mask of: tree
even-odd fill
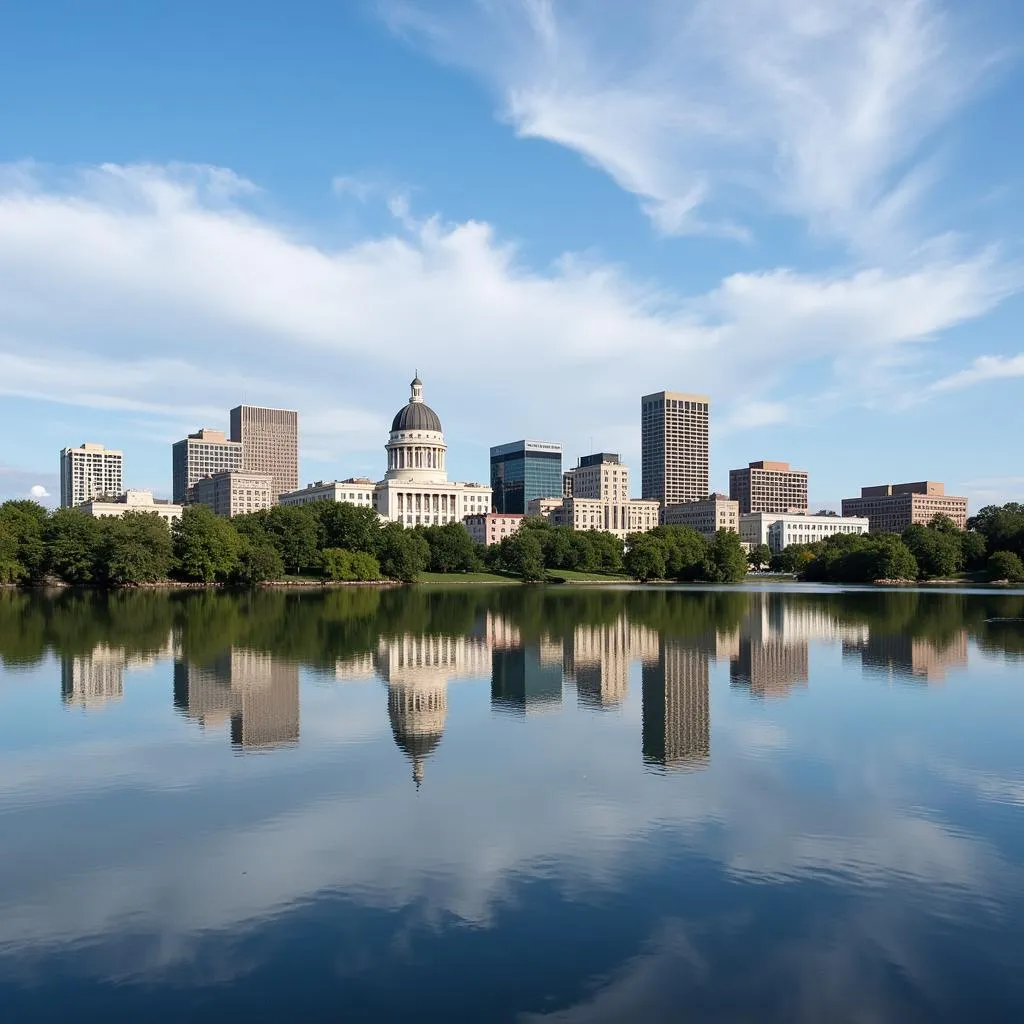
[[[667,574],[665,545],[663,540],[649,533],[630,534],[627,543],[624,559],[625,570],[632,578],[645,582],[655,579],[665,579]]]
[[[770,567],[773,572],[799,574],[803,572],[814,559],[814,553],[810,545],[802,544],[795,544],[787,547],[782,551],[773,555],[770,562]]]
[[[185,507],[181,517],[172,528],[173,551],[178,572],[186,579],[207,583],[228,580],[236,571],[238,558],[242,548],[242,541],[231,520],[215,515],[208,506],[198,504]]]
[[[413,582],[427,567],[429,555],[429,547],[421,535],[411,530],[407,530],[399,523],[392,522],[385,525],[380,532],[379,563],[385,577],[403,582]]]
[[[320,534],[319,540],[321,548],[340,548],[355,552],[377,553],[380,537],[381,521],[374,509],[364,506],[358,506],[349,502],[318,502],[310,507],[318,518]]]
[[[986,538],[987,546],[990,551],[1010,550],[1020,555],[1024,555],[1024,505],[1017,503],[1008,503],[1002,506],[985,506],[973,517],[968,520],[968,530],[980,532]]]
[[[960,532],[959,536],[961,547],[961,558],[964,568],[970,571],[974,571],[983,568],[986,563],[988,548],[984,534],[977,531],[970,530]]]
[[[13,548],[13,554],[8,555],[8,574],[17,577],[10,582],[20,582],[40,579],[45,571],[45,554],[44,531],[48,516],[47,510],[36,502],[28,500],[11,500],[0,505],[0,521],[6,528],[9,538],[7,545]]]
[[[167,578],[172,559],[171,535],[166,523],[157,513],[128,512],[119,517],[103,518],[98,563],[102,579],[107,583],[116,586],[129,586],[163,581]]]
[[[915,558],[921,576],[947,577],[960,571],[963,561],[963,549],[959,533],[952,521],[944,516],[936,516],[927,527],[917,524],[909,526],[902,534],[902,539]]]
[[[54,511],[47,522],[44,535],[47,556],[46,561],[48,570],[70,584],[87,584],[96,581],[101,535],[100,521],[76,508],[61,508]]]
[[[536,582],[544,579],[545,569],[542,546],[534,530],[521,530],[501,541],[502,560],[508,571],[521,577],[524,582]]]
[[[5,522],[0,519],[0,584],[9,584],[21,582],[28,578],[28,571],[19,558],[17,538],[13,529]]]
[[[1024,562],[1016,553],[1007,551],[996,551],[989,558],[987,564],[988,577],[993,581],[1024,582]]]
[[[234,579],[240,584],[252,586],[281,578],[284,574],[284,564],[275,546],[266,539],[252,539],[243,536],[240,551],[236,564]]]
[[[374,556],[364,552],[354,552],[338,548],[327,548],[322,551],[322,569],[325,579],[344,582],[369,581],[381,579],[380,564]]]
[[[743,580],[747,574],[748,562],[738,534],[730,530],[718,530],[709,548],[709,578],[715,582],[738,582]]]
[[[478,568],[478,561],[474,544],[465,526],[459,522],[421,528],[419,531],[428,544],[429,551],[428,564],[430,571],[444,573],[471,571]]]
[[[753,569],[760,570],[772,562],[772,552],[768,545],[763,543],[754,546],[747,556],[748,562]]]
[[[262,514],[262,523],[269,539],[277,549],[287,570],[298,575],[303,569],[315,568],[318,564],[320,522],[309,506],[293,505],[277,505]]]

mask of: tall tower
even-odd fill
[[[61,507],[72,507],[100,497],[112,498],[123,493],[123,452],[107,449],[103,445],[86,443],[78,448],[64,448],[60,454]]]
[[[709,400],[708,396],[664,391],[642,396],[642,498],[649,500],[659,500],[663,506],[701,500],[709,495]]]
[[[230,411],[231,441],[242,443],[242,470],[271,474],[273,500],[275,505],[280,494],[297,490],[299,485],[298,454],[298,413],[293,411],[241,405]]]

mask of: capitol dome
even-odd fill
[[[391,431],[434,431],[438,433],[442,432],[441,422],[437,414],[423,402],[422,393],[422,382],[417,375],[411,383],[411,399],[395,416],[392,423]]]

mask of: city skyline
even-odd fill
[[[133,484],[169,497],[165,449],[237,402],[301,410],[304,452],[300,481],[374,474],[394,386],[420,364],[446,417],[453,479],[482,479],[489,446],[522,436],[560,439],[567,457],[608,449],[641,472],[634,397],[666,386],[713,396],[711,489],[726,490],[726,473],[756,458],[781,458],[810,472],[812,505],[832,504],[872,481],[936,477],[977,506],[1024,497],[1024,483],[1008,439],[1021,433],[1021,315],[1019,133],[1001,130],[1021,107],[1024,21],[1016,4],[990,4],[982,16],[953,0],[871,0],[851,6],[815,0],[766,15],[758,0],[745,18],[689,17],[690,3],[643,5],[618,32],[621,6],[600,0],[599,16],[582,17],[580,2],[423,5],[391,0],[313,6],[309,19],[250,18],[231,53],[212,53],[207,41],[238,30],[231,12],[184,0],[161,20],[146,9],[52,14],[49,0],[8,12],[0,84],[13,97],[0,143],[0,432],[33,423],[0,458],[0,498],[58,493],[53,452],[86,439],[124,448]],[[971,428],[995,419],[1003,429],[979,446]],[[676,59],[668,39],[702,55],[697,67]]]

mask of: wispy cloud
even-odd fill
[[[983,356],[976,358],[969,367],[934,382],[930,387],[931,392],[943,392],[961,389],[989,381],[1024,377],[1024,353],[1013,356]]]
[[[936,168],[927,144],[976,92],[992,62],[990,52],[972,44],[969,33],[938,0],[688,0],[657,0],[626,6],[614,0],[487,0],[424,5],[411,0],[382,0],[389,25],[444,60],[469,68],[498,91],[502,114],[522,136],[543,138],[577,151],[637,197],[656,226],[666,233],[715,232],[743,236],[747,228],[736,220],[755,205],[802,218],[816,231],[852,242],[859,248],[889,246],[903,233],[905,218],[927,189]]]

